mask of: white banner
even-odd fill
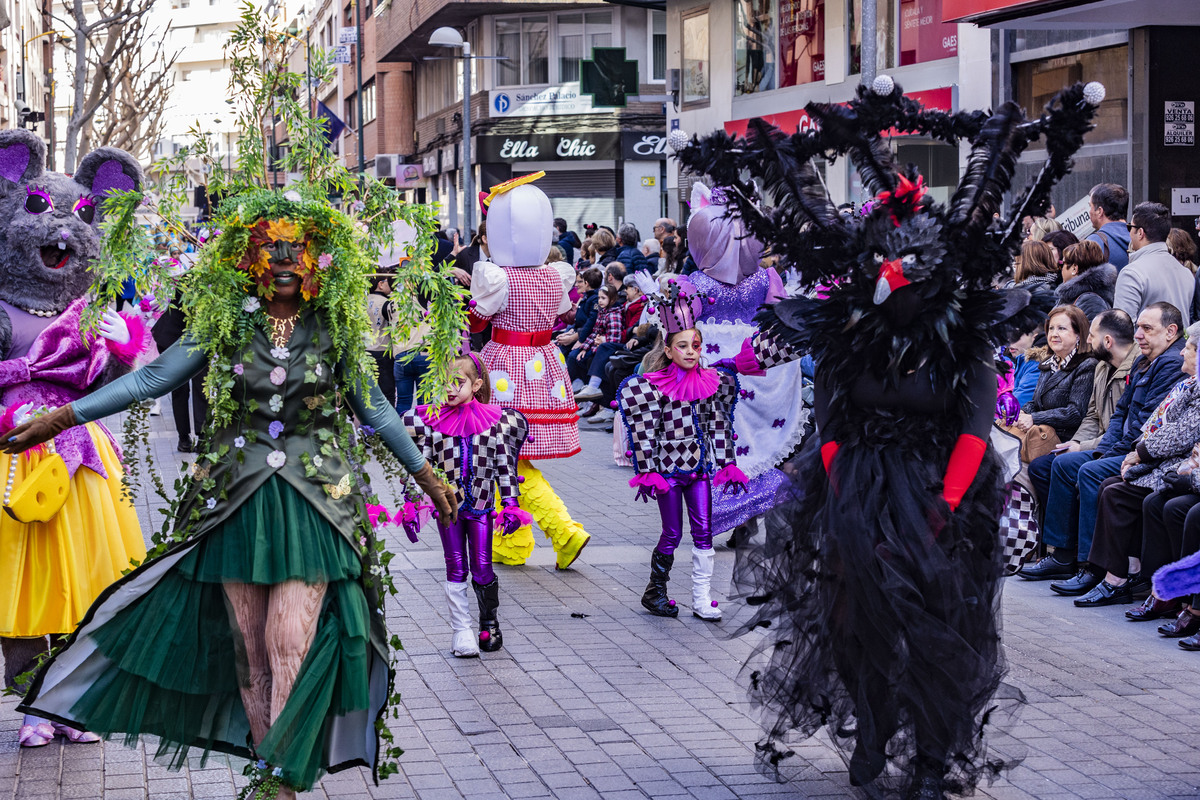
[[[1172,198],[1171,214],[1175,216],[1187,216],[1200,215],[1200,188],[1172,188],[1171,192]]]
[[[1094,230],[1089,215],[1090,195],[1086,195],[1065,211],[1058,211],[1055,219],[1065,230],[1073,234],[1081,241]]]
[[[591,113],[593,109],[591,95],[582,95],[579,90],[579,83],[575,82],[553,86],[538,90],[516,88],[491,90],[489,94],[489,116],[494,117],[529,117]]]

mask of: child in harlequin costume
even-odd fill
[[[476,263],[472,276],[470,317],[473,332],[492,324],[492,338],[480,354],[490,374],[492,398],[496,404],[519,411],[528,419],[529,433],[520,453],[519,475],[525,479],[520,503],[552,542],[558,570],[570,567],[591,538],[573,518],[533,461],[571,456],[580,452],[577,411],[563,357],[551,338],[555,320],[572,306],[568,294],[575,280],[574,270],[566,263],[543,265],[551,244],[554,217],[547,196],[530,182],[545,173],[536,173],[493,187],[486,199],[489,261]],[[497,532],[493,544],[494,560],[511,565],[523,564],[535,546],[530,527],[524,525],[509,536]]]
[[[630,482],[644,501],[651,495],[657,500],[662,518],[662,535],[652,554],[650,580],[641,602],[653,615],[675,617],[679,611],[668,597],[666,585],[674,559],[674,551],[681,541],[683,509],[687,506],[692,538],[693,615],[706,620],[720,620],[721,612],[709,594],[714,562],[712,546],[712,484],[725,485],[725,489],[744,490],[748,480],[736,464],[733,424],[739,388],[735,373],[701,366],[702,338],[695,325],[708,298],[697,291],[687,278],[672,279],[666,294],[652,297],[665,331],[664,362],[657,369],[626,379],[618,393],[621,413],[628,433],[629,451],[637,474]]]
[[[517,504],[519,496],[518,455],[529,429],[522,413],[490,404],[490,387],[486,368],[476,354],[470,352],[456,361],[451,393],[445,404],[439,408],[419,406],[402,417],[418,448],[429,461],[437,465],[455,489],[460,514],[454,523],[439,519],[438,526],[446,563],[446,594],[453,631],[452,650],[455,657],[466,658],[501,649],[503,641],[496,614],[499,603],[498,581],[492,568],[492,545],[494,510],[494,487],[498,487],[502,505],[501,528],[507,535],[533,521]],[[479,605],[479,641],[472,635],[467,590],[468,573]],[[404,527],[412,540],[419,528],[417,510],[410,501],[403,510]]]
[[[93,281],[92,260],[100,256],[100,206],[110,191],[138,189],[143,176],[135,158],[122,151],[104,147],[85,157],[74,177],[42,171],[46,153],[42,141],[29,131],[11,130],[0,133],[0,330],[0,399],[5,429],[34,409],[62,406],[128,371],[135,359],[149,347],[149,329],[139,316],[105,312],[98,336],[81,334],[81,319]],[[7,479],[6,506],[41,465],[43,472],[59,457],[69,478],[65,500],[57,511],[47,508],[36,520],[21,512],[0,514],[0,644],[5,660],[5,685],[10,688],[47,648],[47,638],[69,635],[95,598],[146,552],[135,508],[123,495],[121,458],[110,432],[95,422],[55,436],[54,447],[0,458]],[[22,747],[45,746],[57,733],[75,742],[95,742],[98,736],[27,714],[18,735]]]

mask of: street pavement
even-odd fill
[[[753,745],[761,733],[738,673],[755,640],[724,639],[717,628],[686,613],[690,591],[690,555],[686,544],[678,555],[672,590],[685,612],[675,621],[648,616],[639,606],[658,525],[656,507],[634,502],[627,471],[613,465],[611,436],[584,424],[582,455],[542,464],[544,472],[594,538],[573,570],[555,571],[549,543],[542,537],[526,567],[498,567],[505,648],[478,659],[460,660],[449,655],[450,632],[442,587],[444,572],[436,532],[428,529],[414,546],[396,529],[389,536],[399,595],[388,602],[388,624],[405,642],[396,682],[404,702],[392,726],[404,753],[399,774],[375,786],[365,768],[326,776],[308,797],[443,800],[509,798],[727,800],[734,798],[852,798],[843,763],[823,733],[796,745],[779,782],[755,770]],[[976,796],[1004,800],[1200,798],[1200,755],[1192,739],[1200,725],[1200,653],[1187,653],[1155,633],[1156,624],[1128,623],[1122,606],[1085,611],[1050,593],[1045,584],[1009,579],[1004,596],[1004,640],[1011,680],[1029,699],[1013,731],[1026,750],[1022,764]],[[108,800],[204,800],[233,797],[244,782],[241,761],[217,755],[173,773],[153,761],[153,741],[129,749],[117,741],[87,745],[53,743],[37,750],[17,747],[15,701],[0,702],[0,799],[101,798]],[[169,487],[186,457],[174,452],[175,436],[169,416],[153,418],[152,446]],[[721,600],[732,568],[733,552],[718,550],[714,588]],[[158,506],[142,497],[139,509],[146,527]]]

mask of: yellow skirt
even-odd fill
[[[98,595],[130,567],[130,559],[144,560],[146,550],[136,511],[130,502],[122,497],[122,467],[114,448],[100,427],[90,422],[87,428],[109,477],[105,479],[85,466],[76,469],[65,504],[50,522],[22,524],[0,510],[0,637],[31,637],[72,632]],[[41,461],[42,454],[19,455],[14,487]],[[0,476],[7,478],[11,457],[0,453]]]

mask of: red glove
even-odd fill
[[[976,475],[987,448],[987,441],[969,434],[961,434],[949,459],[944,480],[943,497],[953,512],[957,509]]]
[[[837,442],[831,441],[821,445],[821,455],[823,463],[827,473],[830,473],[832,462],[840,446]]]

